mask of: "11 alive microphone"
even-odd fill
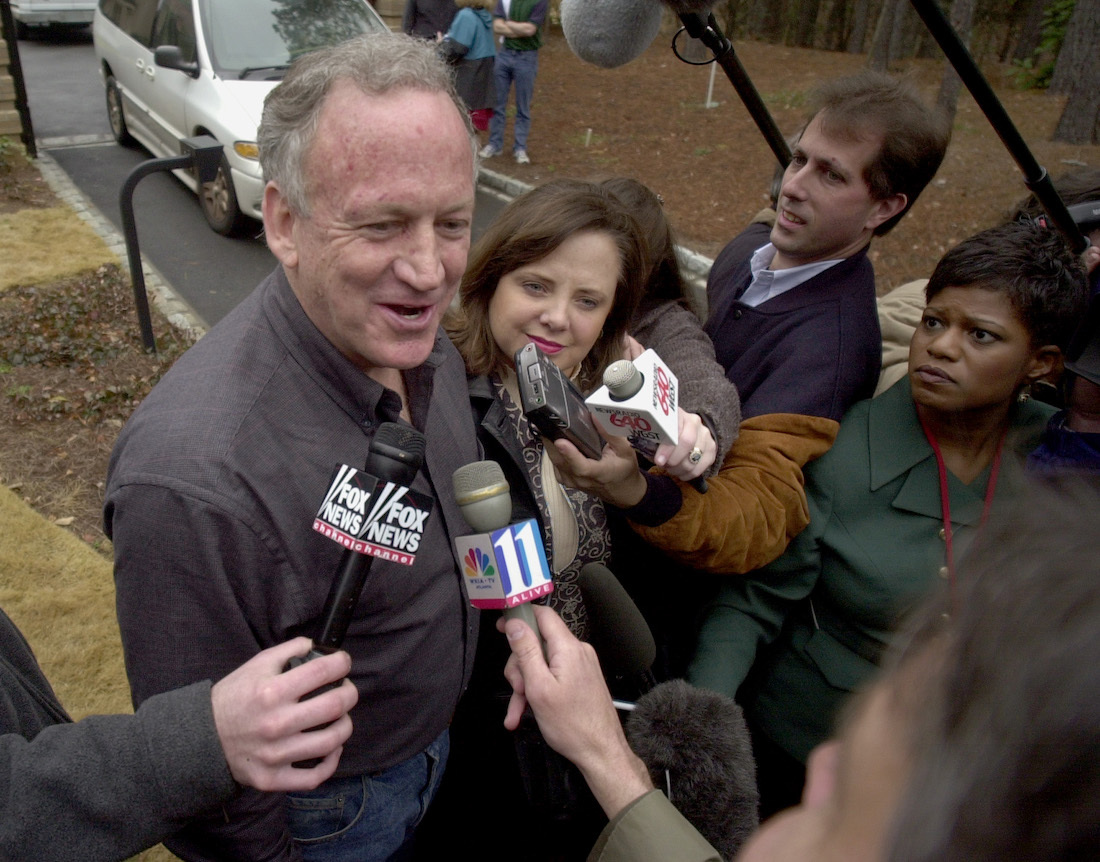
[[[632,446],[652,460],[659,444],[676,445],[679,436],[678,397],[678,380],[653,349],[646,349],[635,361],[619,360],[608,366],[604,373],[603,385],[587,398],[586,402],[593,416],[606,434],[628,438]],[[707,483],[703,477],[697,477],[689,482],[700,493],[707,493]]]
[[[292,658],[287,665],[289,669],[340,649],[375,557],[407,565],[413,564],[433,501],[408,489],[424,461],[425,436],[411,426],[386,421],[379,426],[370,444],[364,470],[338,464],[327,492],[313,523],[313,529],[345,547],[324,605],[312,648],[306,656]],[[313,691],[305,697],[315,696],[342,683],[336,683]],[[293,764],[308,769],[320,761],[316,759]]]
[[[463,572],[463,580],[471,605],[483,609],[502,609],[505,617],[523,619],[541,640],[541,636],[530,601],[553,592],[553,584],[538,523],[534,518],[510,524],[512,509],[510,488],[499,463],[487,460],[464,465],[453,473],[453,484],[456,501],[467,523],[479,532],[472,535],[456,538],[455,543]]]

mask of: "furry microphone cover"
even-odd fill
[[[638,701],[636,708],[627,719],[625,730],[631,747],[647,766],[656,787],[666,789],[665,769],[670,773],[672,803],[725,859],[732,859],[758,824],[758,794],[750,739],[741,708],[732,700],[717,693],[696,688],[681,679],[659,684]]]

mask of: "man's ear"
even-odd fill
[[[866,229],[873,230],[899,213],[903,211],[908,202],[907,194],[897,193],[886,198],[876,201],[865,225]]]
[[[287,270],[296,269],[298,262],[297,240],[294,228],[299,217],[292,211],[285,197],[273,182],[268,182],[265,187],[262,205],[263,220],[267,244],[274,255]]]
[[[1062,374],[1064,357],[1060,348],[1056,345],[1045,345],[1034,350],[1028,367],[1025,373],[1027,383],[1033,383],[1043,380],[1055,385]]]

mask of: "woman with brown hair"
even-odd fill
[[[617,197],[594,183],[556,179],[514,200],[488,229],[473,250],[460,289],[460,308],[444,324],[466,362],[472,404],[486,457],[500,462],[511,485],[515,517],[535,517],[541,525],[556,586],[549,601],[582,640],[587,634],[587,620],[575,580],[586,562],[609,562],[610,542],[603,503],[582,491],[562,485],[547,448],[522,413],[513,363],[514,353],[532,341],[586,394],[597,387],[607,364],[624,357],[624,337],[643,294],[647,249],[638,223]],[[710,432],[697,416],[688,416],[677,447],[666,447],[659,457],[668,458],[664,466],[680,479],[702,475],[714,460],[715,446]],[[629,454],[628,445],[618,437],[607,445]],[[697,447],[703,455],[693,462],[687,454]]]

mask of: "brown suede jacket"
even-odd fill
[[[708,480],[708,494],[700,494],[688,484],[676,481],[682,500],[677,512],[662,523],[646,525],[633,520],[630,525],[644,540],[683,563],[697,569],[718,574],[738,574],[752,571],[779,557],[793,538],[809,524],[809,514],[803,483],[802,467],[831,448],[840,425],[834,420],[797,414],[764,414],[742,422],[739,436],[729,451],[718,474]]]

